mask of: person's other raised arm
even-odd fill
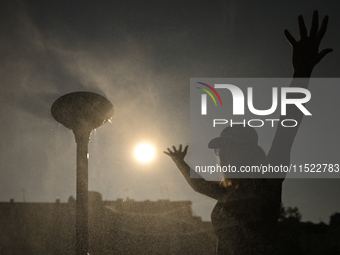
[[[318,12],[314,10],[311,28],[308,36],[307,33],[307,29],[305,25],[303,17],[301,15],[298,17],[298,21],[300,33],[300,40],[298,41],[292,36],[288,30],[284,31],[286,37],[293,48],[293,57],[292,59],[294,71],[293,79],[290,87],[298,87],[308,89],[308,82],[314,67],[320,62],[323,57],[333,50],[329,48],[325,49],[319,52],[319,46],[324,35],[327,29],[328,19],[328,15],[324,18],[320,28],[318,22]],[[290,151],[304,114],[294,105],[289,104],[287,107],[286,115],[280,117],[280,122],[284,119],[293,119],[297,121],[297,126],[293,127],[285,127],[278,125],[272,145],[272,146],[268,154],[268,157],[272,163],[281,163],[287,166],[290,162]],[[299,94],[293,94],[289,98],[299,98]],[[300,78],[307,78],[305,79],[298,79]]]
[[[201,177],[195,172],[191,169],[189,165],[183,160],[187,153],[188,147],[187,145],[182,151],[182,145],[179,145],[178,151],[174,145],[171,151],[168,147],[166,152],[164,151],[165,154],[171,157],[171,158],[179,169],[190,186],[197,192],[210,197],[218,200],[220,198],[225,194],[225,190],[218,182],[214,181],[207,181]],[[197,178],[191,178],[195,176]]]

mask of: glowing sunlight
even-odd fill
[[[151,161],[154,157],[155,151],[153,146],[147,143],[142,143],[144,144],[139,144],[135,149],[135,154],[134,152],[135,157],[139,162],[146,163]]]

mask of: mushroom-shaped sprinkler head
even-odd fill
[[[90,134],[92,130],[97,128],[110,119],[113,115],[113,106],[109,100],[102,96],[98,94],[90,92],[74,92],[62,96],[55,101],[52,106],[51,111],[53,118],[66,127],[73,130],[77,141],[77,133],[86,133]]]

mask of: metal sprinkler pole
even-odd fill
[[[89,92],[74,92],[65,95],[57,99],[52,106],[51,111],[53,118],[74,132],[77,148],[77,163],[76,186],[76,255],[88,255],[89,249],[88,213],[88,146],[90,135],[93,129],[97,128],[111,118],[113,114],[113,107],[110,101],[100,95]]]
[[[90,132],[83,130],[74,130],[75,137],[77,145],[77,161],[76,184],[76,247],[76,255],[82,255],[87,254],[89,250],[89,243],[88,220],[88,145],[90,136]]]

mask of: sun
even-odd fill
[[[135,156],[137,160],[143,163],[146,163],[151,161],[154,157],[155,152],[153,146],[149,145],[151,144],[144,143],[139,145],[135,148]]]

